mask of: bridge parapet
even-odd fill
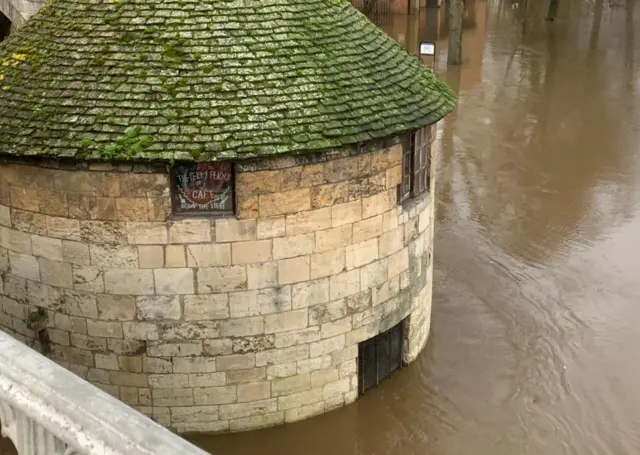
[[[207,455],[204,451],[175,435],[146,417],[19,342],[0,330],[0,433],[12,441],[20,455],[184,455]]]

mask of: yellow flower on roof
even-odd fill
[[[13,52],[12,57],[15,61],[16,60],[24,62],[26,59],[26,54],[22,54],[14,53]]]
[[[0,61],[0,65],[3,66],[9,66],[10,63],[8,59],[5,58]]]
[[[0,74],[0,82],[1,82],[3,81],[5,77],[4,74]]]

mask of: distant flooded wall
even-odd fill
[[[172,218],[168,171],[164,166],[93,164],[61,166],[55,163],[0,163],[0,327],[101,388],[176,431],[236,431],[295,421],[352,402],[358,396],[357,344],[380,333],[411,315],[406,325],[405,360],[413,360],[427,339],[430,318],[433,222],[433,189],[402,207],[396,204],[396,187],[400,181],[402,146],[390,145],[354,154],[339,152],[318,157],[280,158],[236,165],[237,218]]]

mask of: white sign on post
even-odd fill
[[[420,44],[420,55],[433,56],[435,56],[435,43],[431,42],[424,42]]]

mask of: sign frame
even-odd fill
[[[184,162],[176,163],[171,166],[169,174],[171,203],[172,211],[172,217],[177,218],[201,217],[220,218],[226,218],[235,216],[236,207],[235,192],[235,181],[236,173],[234,163],[227,161],[212,161],[210,162]],[[198,165],[220,165],[227,164],[230,168],[229,170],[230,176],[228,183],[230,187],[229,197],[230,201],[230,208],[223,210],[210,209],[208,210],[186,210],[180,207],[180,196],[177,187],[177,179],[180,172],[178,172],[181,166],[192,166],[196,169]]]
[[[436,43],[434,42],[425,41],[420,43],[419,50],[419,54],[422,56],[434,56],[435,58],[436,52]]]

